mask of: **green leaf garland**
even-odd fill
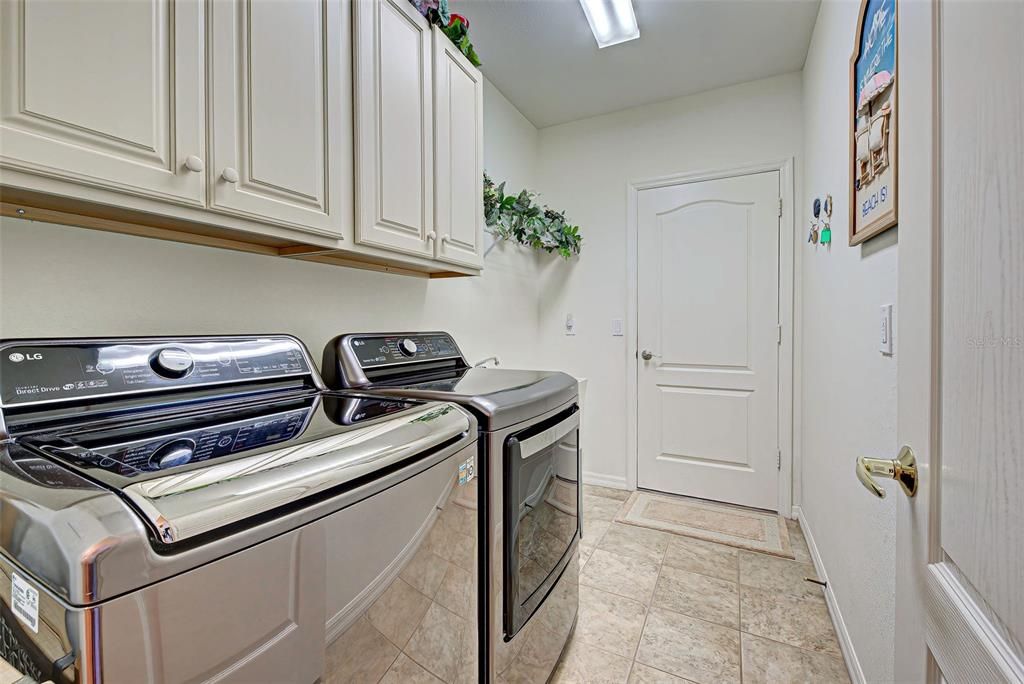
[[[484,173],[484,207],[485,221],[490,233],[499,239],[508,240],[550,253],[556,252],[566,260],[581,253],[582,239],[578,226],[569,224],[563,211],[556,211],[534,203],[537,194],[523,188],[517,195],[504,195],[505,183],[495,186],[488,174]]]

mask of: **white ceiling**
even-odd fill
[[[470,36],[484,64],[482,68],[489,80],[538,128],[801,69],[804,64],[820,0],[633,0],[641,35],[639,39],[599,50],[578,0],[450,0],[450,10],[466,15],[470,22]]]

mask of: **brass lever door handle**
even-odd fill
[[[878,498],[885,498],[886,492],[875,480],[871,475],[878,475],[897,480],[906,495],[911,498],[916,494],[918,481],[918,473],[915,456],[910,446],[903,446],[895,460],[891,460],[863,457],[858,457],[856,463],[856,473],[861,483]]]

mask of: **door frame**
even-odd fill
[[[639,448],[638,439],[638,291],[637,241],[638,237],[638,200],[640,191],[699,182],[745,176],[774,171],[779,173],[782,214],[779,224],[779,321],[781,328],[781,341],[778,348],[778,369],[779,405],[778,426],[780,461],[777,502],[779,514],[793,518],[794,473],[799,460],[795,439],[798,417],[794,410],[794,391],[799,370],[794,364],[794,350],[800,328],[795,303],[795,277],[797,270],[795,243],[795,222],[794,158],[788,157],[779,160],[628,181],[626,234],[627,312],[625,324],[626,385],[625,402],[627,448],[626,488],[637,490]]]

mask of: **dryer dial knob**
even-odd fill
[[[168,347],[161,350],[153,357],[151,364],[155,372],[164,377],[174,379],[183,377],[189,374],[193,368],[194,362],[190,354],[181,348]]]
[[[418,352],[418,348],[415,342],[409,338],[405,338],[399,341],[399,349],[402,354],[407,357],[412,357]]]

